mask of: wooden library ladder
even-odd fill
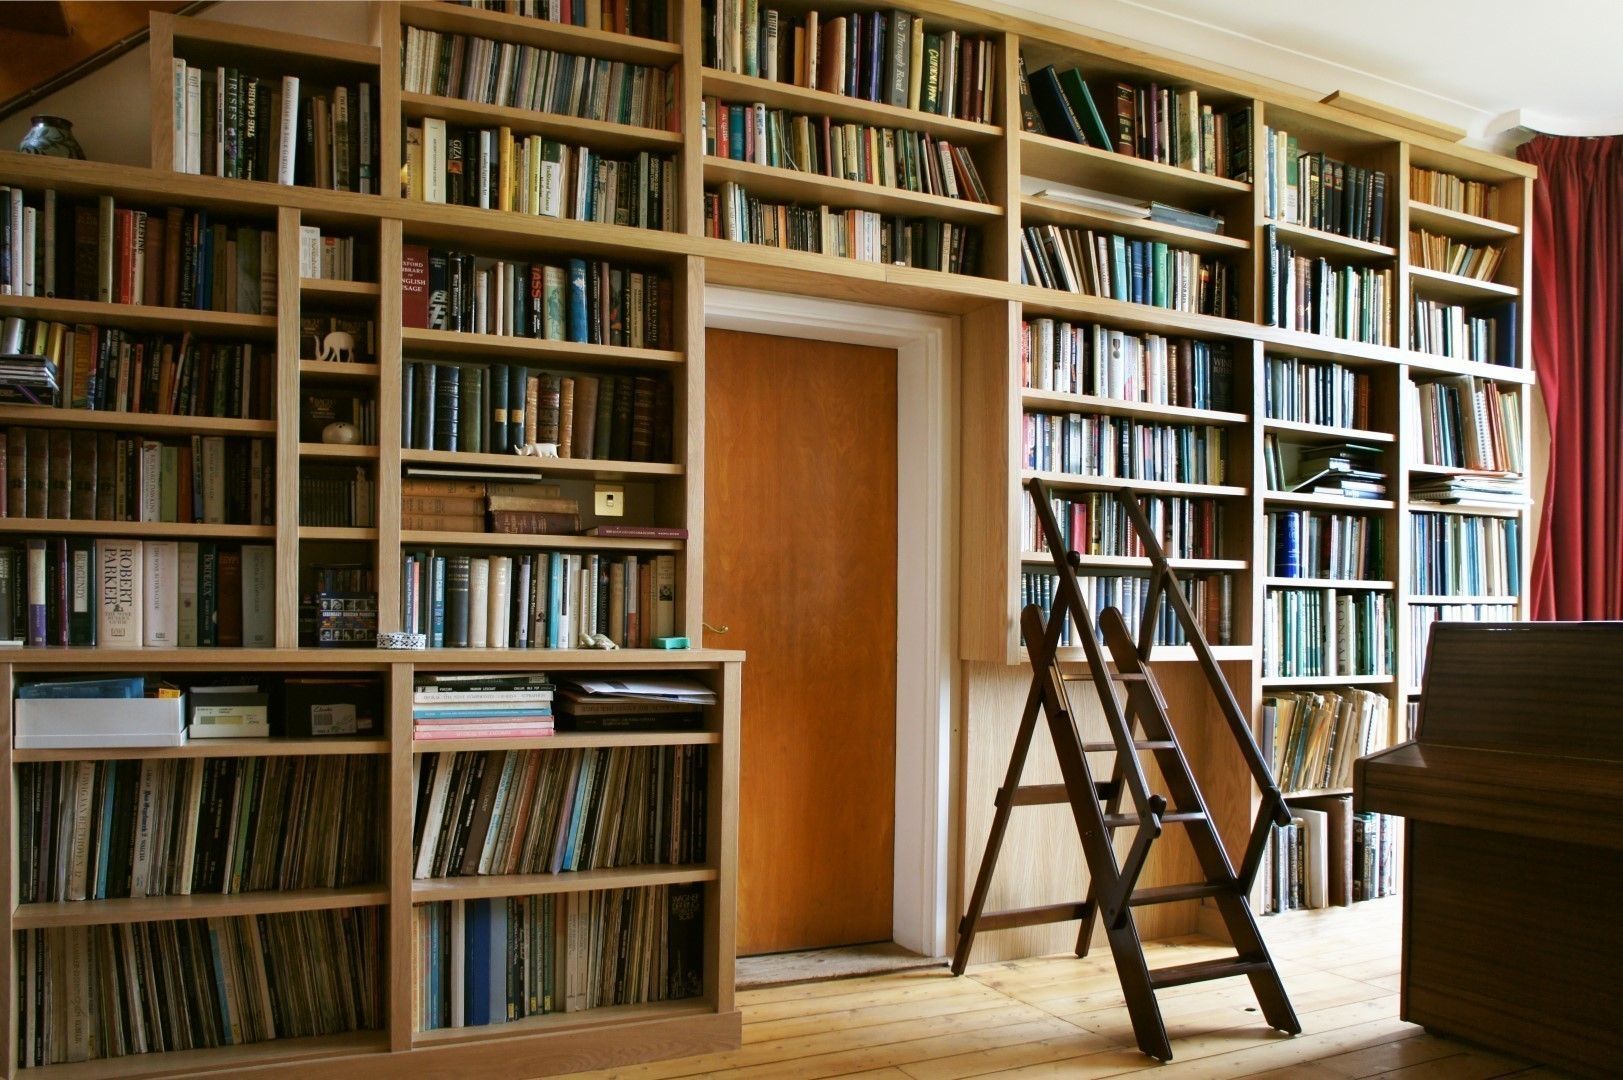
[[[1026,485],[1057,572],[1058,584],[1046,625],[1039,605],[1027,605],[1020,618],[1033,678],[974,889],[961,923],[952,972],[964,973],[976,932],[1081,919],[1076,955],[1086,956],[1095,923],[1102,920],[1141,1051],[1164,1062],[1173,1057],[1154,992],[1163,987],[1247,975],[1269,1025],[1295,1035],[1301,1028],[1250,909],[1248,895],[1263,858],[1271,827],[1290,823],[1288,808],[1133,489],[1116,494],[1151,562],[1148,593],[1136,643],[1119,609],[1107,608],[1097,622],[1110,656],[1108,662],[1076,575],[1081,558],[1067,548],[1042,481],[1033,478]],[[1262,797],[1240,870],[1232,866],[1166,712],[1166,703],[1149,662],[1163,595],[1188,639]],[[1017,806],[1069,803],[1089,869],[1088,895],[1083,901],[988,913],[983,909],[1011,810]],[[1147,965],[1132,913],[1134,907],[1206,898],[1214,900],[1236,949],[1235,956],[1152,970]],[[1153,887],[1136,885],[1151,848],[1166,824],[1185,827],[1203,875],[1202,881]],[[1046,717],[1064,783],[1022,786],[1020,782],[1039,711]],[[1086,744],[1079,735],[1069,697],[1070,685],[1090,678],[1102,703],[1112,741]],[[1066,675],[1056,656],[1068,616],[1077,628],[1087,661],[1088,675]],[[1151,753],[1165,784],[1166,795],[1150,793],[1139,753]],[[1108,782],[1095,781],[1087,754],[1113,753],[1114,765]],[[1118,863],[1111,837],[1117,829],[1137,829],[1125,858]],[[1126,688],[1125,709],[1116,685]],[[1124,793],[1132,810],[1122,811]]]

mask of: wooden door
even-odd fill
[[[710,329],[706,334],[705,620],[730,632],[705,634],[705,645],[747,650],[743,682],[739,846],[738,952],[745,955],[891,939],[892,920],[896,679],[897,384],[895,351]]]

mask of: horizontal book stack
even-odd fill
[[[564,1010],[563,997],[554,991],[559,977],[557,947],[565,899],[554,895],[424,903],[413,907],[413,935],[417,960],[413,1007],[415,1029],[420,1031],[498,1024]]]
[[[172,58],[170,118],[174,172],[253,180],[369,194],[379,193],[378,104],[375,82],[358,79],[346,85],[315,86],[293,74],[261,79],[251,72],[227,66],[192,66],[179,56]]]
[[[18,1042],[22,1066],[34,1066],[145,1053],[180,1051],[376,1029],[384,1022],[384,916],[380,908],[345,909],[218,918],[144,922],[25,931],[17,934]]]
[[[1106,397],[1117,400],[1202,409],[1225,410],[1233,406],[1233,357],[1228,344],[1133,333],[1096,325],[1077,324],[1050,318],[1040,318],[1022,322],[1022,385],[1029,388]]]
[[[1264,603],[1263,676],[1269,678],[1324,677],[1384,675],[1392,673],[1392,606],[1389,593],[1300,588],[1269,588]]]
[[[824,254],[855,261],[914,267],[958,274],[975,274],[979,269],[981,241],[978,231],[952,222],[926,218],[905,218],[866,210],[803,206],[768,202],[752,195],[740,184],[729,182],[705,196],[705,236],[783,249]]]
[[[676,225],[676,173],[673,159],[644,151],[629,157],[613,158],[587,146],[573,145],[535,135],[516,134],[508,127],[479,129],[450,126],[443,120],[430,117],[406,129],[406,160],[405,197],[421,201],[502,210],[538,216],[670,230]]]
[[[402,284],[404,326],[615,346],[670,349],[675,312],[673,286],[667,275],[577,257],[558,264],[509,262],[408,244],[403,249]]]
[[[1376,244],[1386,244],[1388,175],[1383,171],[1337,161],[1320,152],[1301,152],[1297,137],[1282,130],[1265,127],[1264,213],[1267,218]]]
[[[262,418],[270,415],[275,352],[269,344],[195,338],[189,334],[141,333],[96,325],[8,317],[0,325],[0,356],[43,357],[48,363],[58,393],[40,397],[38,403],[97,410],[231,418]],[[10,382],[0,381],[0,399],[33,403]]]
[[[421,755],[418,767],[417,835],[413,850],[417,878],[453,877],[480,874],[540,874],[647,865],[685,865],[704,862],[706,849],[707,747],[684,745],[657,747],[624,746],[561,750],[493,751],[481,753],[429,753]]]
[[[984,123],[996,123],[997,48],[994,40],[931,25],[921,16],[902,10],[830,13],[812,10],[793,14],[760,4],[755,0],[704,0],[702,16],[705,67],[936,115]]]
[[[1264,391],[1266,417],[1272,419],[1342,428],[1370,429],[1370,374],[1337,362],[1321,362],[1271,354],[1266,357]]]
[[[1108,491],[1052,497],[1054,516],[1069,549],[1085,556],[1142,557],[1147,553],[1118,497]],[[1158,496],[1141,497],[1143,511],[1168,558],[1220,559],[1225,515],[1219,499]],[[1022,505],[1022,552],[1045,552],[1049,549],[1029,503]]]
[[[1448,236],[1421,229],[1411,231],[1410,250],[1412,264],[1423,268],[1484,281],[1492,281],[1504,255],[1504,247],[1489,245],[1477,245],[1461,242]]]
[[[1469,376],[1453,376],[1408,384],[1406,393],[1413,423],[1405,426],[1416,436],[1413,446],[1418,460],[1428,465],[1495,473],[1520,474],[1524,472],[1520,389]]]
[[[558,725],[560,730],[574,732],[684,731],[698,730],[704,719],[704,707],[715,703],[715,694],[695,682],[684,680],[665,680],[654,694],[644,692],[645,686],[633,687],[622,681],[563,680],[558,699]]]
[[[667,377],[647,375],[543,371],[510,364],[476,365],[407,360],[404,364],[402,433],[408,448],[468,452],[505,453],[538,443],[554,445],[560,458],[649,462],[671,460],[673,448],[673,389]]]
[[[490,554],[445,554],[433,549],[406,550],[401,569],[402,625],[406,630],[426,634],[430,648],[548,649],[598,647],[600,638],[623,647],[651,647],[653,639],[675,633],[675,556],[569,552]],[[467,607],[467,639],[460,637],[464,625],[460,612]],[[465,558],[469,572],[464,586],[460,569]]]
[[[1236,282],[1225,262],[1162,242],[1052,225],[1025,226],[1021,235],[1021,279],[1023,284],[1185,312],[1230,317],[1237,313]]]
[[[662,69],[467,35],[444,33],[408,25],[403,27],[402,88],[404,92],[604,122],[673,130],[677,80]]]
[[[76,537],[31,538],[0,550],[0,639],[16,646],[93,646],[103,648],[273,647],[275,640],[274,614],[275,596],[274,548],[269,545]]]
[[[367,467],[356,466],[310,464],[301,469],[299,480],[299,522],[301,526],[322,527],[373,528],[377,527],[377,483]]]
[[[1232,643],[1234,599],[1232,574],[1180,574],[1178,584],[1190,604],[1205,639],[1214,646]],[[1149,593],[1149,580],[1144,577],[1125,575],[1077,575],[1082,598],[1096,618],[1107,608],[1114,607],[1122,612],[1130,636],[1139,637],[1141,616]],[[1045,622],[1051,615],[1058,579],[1049,571],[1026,571],[1022,573],[1021,607],[1035,603],[1041,608]],[[1163,596],[1159,603],[1155,639],[1156,645],[1183,645],[1189,643],[1179,620],[1175,617],[1170,602]],[[1061,632],[1061,646],[1079,646],[1079,630],[1069,618]]]
[[[1178,425],[1139,421],[1131,418],[1077,413],[1061,414],[1026,412],[1023,418],[1024,446],[1023,468],[1039,471],[1163,482],[1220,485],[1224,480],[1227,458],[1227,434],[1223,428],[1209,425]]]
[[[1383,524],[1381,518],[1357,514],[1302,510],[1272,510],[1266,516],[1269,576],[1276,577],[1370,581],[1382,579],[1384,573]]]
[[[1495,218],[1498,211],[1498,188],[1492,184],[1476,180],[1469,180],[1446,172],[1411,165],[1409,198],[1413,201],[1479,217]]]
[[[418,676],[413,695],[413,738],[421,740],[547,736],[553,734],[553,686],[544,674],[491,674]],[[452,606],[451,617],[456,620],[471,618],[462,596]],[[466,567],[453,565],[450,572],[455,576]],[[476,842],[483,842],[482,832]]]
[[[729,104],[717,98],[704,98],[701,120],[706,155],[979,203],[990,202],[969,149],[923,132],[793,113],[761,104]]]
[[[384,787],[381,760],[367,755],[87,761],[21,765],[18,772],[19,830],[28,843],[18,869],[22,903],[345,887],[379,880],[379,834],[373,813]]]
[[[1387,478],[1381,467],[1381,447],[1353,442],[1339,442],[1316,445],[1301,445],[1281,439],[1277,434],[1267,433],[1263,440],[1265,480],[1270,491],[1302,493],[1371,500],[1381,499],[1387,492]]]
[[[1419,596],[1502,596],[1512,598],[1519,594],[1522,577],[1522,551],[1519,520],[1512,518],[1461,514],[1416,512],[1410,516],[1411,544],[1414,555],[1410,591]]]
[[[402,480],[401,526],[405,529],[417,531],[461,532],[484,532],[491,528],[493,506],[505,515],[540,515],[526,521],[536,533],[570,534],[579,531],[579,501],[564,496],[560,485],[520,474],[511,478],[491,479],[455,478],[433,475],[409,475]],[[512,522],[526,519],[509,517]]]
[[[319,226],[300,224],[299,229],[299,265],[301,278],[346,281],[374,280],[376,275],[375,254],[371,244],[359,237],[323,234]]]
[[[1386,695],[1358,688],[1340,690],[1306,691],[1271,695],[1262,700],[1260,744],[1269,753],[1277,785],[1287,792],[1350,788],[1353,784],[1353,762],[1388,745],[1392,722],[1391,701]]]
[[[486,10],[582,27],[662,40],[666,38],[668,10],[665,0],[453,0],[477,10]]]
[[[1393,345],[1393,306],[1395,295],[1392,269],[1361,266],[1335,266],[1326,259],[1301,255],[1280,240],[1276,225],[1265,225],[1264,325],[1380,345]]]
[[[1413,300],[1410,348],[1427,354],[1483,363],[1515,366],[1518,357],[1517,338],[1518,304],[1512,299],[1476,309],[1417,296]]]
[[[1101,78],[1088,81],[1077,68],[1061,69],[1051,65],[1027,71],[1026,57],[1020,57],[1020,87],[1023,130],[1107,151],[1243,182],[1251,181],[1251,106],[1201,103],[1198,90]]]
[[[1410,631],[1409,644],[1410,670],[1417,686],[1412,689],[1418,691],[1420,683],[1425,674],[1431,628],[1436,622],[1514,622],[1522,620],[1515,597],[1507,597],[1504,603],[1480,602],[1458,602],[1412,603],[1409,608]]]
[[[274,511],[274,448],[269,440],[200,435],[173,441],[87,430],[10,427],[0,434],[0,477],[5,495],[0,500],[0,517],[75,520],[271,525]]]

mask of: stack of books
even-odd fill
[[[552,712],[553,686],[544,673],[535,672],[507,674],[492,673],[423,675],[417,678],[413,699],[414,738],[420,740],[551,736],[555,727]]]
[[[1525,479],[1518,475],[1496,475],[1468,473],[1453,476],[1413,478],[1411,485],[1411,496],[1414,501],[1441,504],[1463,503],[1511,507],[1523,507],[1531,505]]]
[[[1183,575],[1178,580],[1204,637],[1212,645],[1225,645],[1232,642],[1234,575],[1226,573]],[[1127,574],[1077,577],[1083,601],[1096,613],[1113,606],[1122,612],[1130,635],[1137,637],[1149,592],[1149,578]],[[1051,613],[1059,579],[1050,571],[1026,571],[1022,573],[1021,607],[1033,602],[1039,606],[1046,622]],[[1185,645],[1189,642],[1164,593],[1158,606],[1155,645]],[[1060,645],[1073,646],[1080,644],[1077,627],[1068,619],[1061,635]]]
[[[715,692],[691,677],[669,676],[657,679],[645,676],[618,676],[613,679],[598,680],[577,678],[560,681],[558,708],[560,730],[579,732],[695,730],[702,724],[705,707],[716,704]]]
[[[59,391],[57,363],[45,355],[0,353],[0,401],[39,405],[56,405]],[[8,323],[22,321],[7,319]]]
[[[1270,490],[1297,493],[1328,494],[1357,499],[1380,499],[1386,494],[1386,475],[1372,466],[1379,462],[1380,447],[1350,442],[1339,442],[1316,446],[1296,446],[1282,443],[1277,435],[1269,434],[1264,440],[1266,478]],[[1287,477],[1287,447],[1295,453],[1296,465]]]

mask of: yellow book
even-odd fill
[[[498,209],[508,211],[513,210],[515,174],[514,165],[515,144],[512,129],[503,125],[499,131],[499,142]]]

